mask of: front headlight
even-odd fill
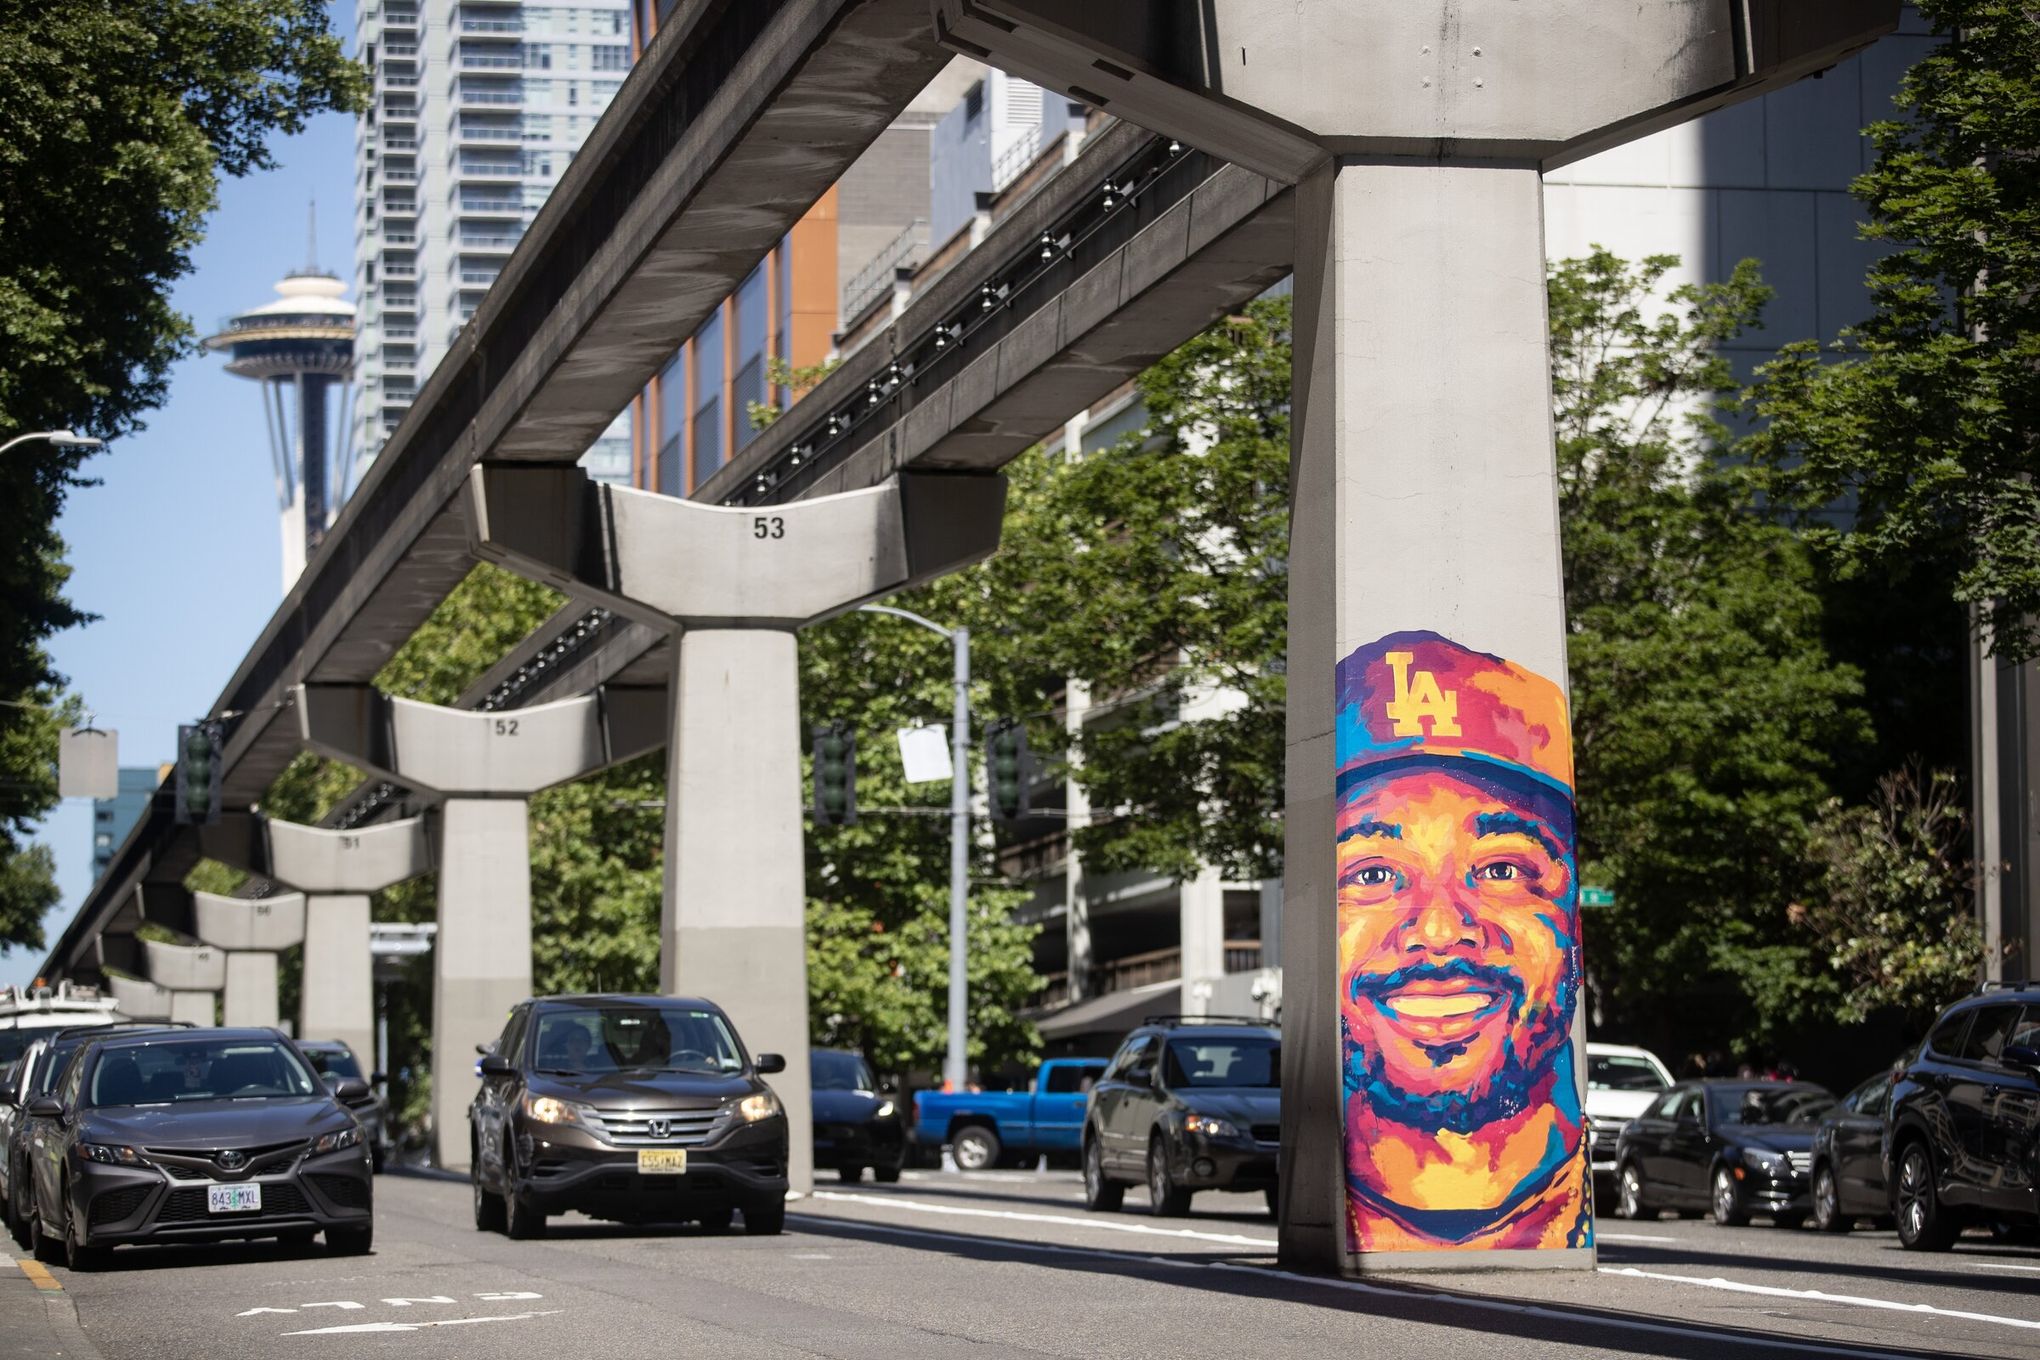
[[[1240,1136],[1237,1127],[1225,1119],[1191,1113],[1185,1118],[1184,1127],[1186,1132],[1213,1138],[1236,1138]]]
[[[769,1118],[781,1112],[781,1106],[777,1096],[768,1090],[742,1098],[736,1105],[737,1116],[744,1122],[756,1122]]]
[[[877,1109],[874,1118],[884,1119],[890,1117],[896,1113],[895,1103],[889,1099],[883,1101]]]
[[[1747,1148],[1743,1154],[1745,1165],[1752,1169],[1774,1178],[1782,1177],[1789,1169],[1789,1161],[1784,1154],[1763,1149]]]
[[[86,1143],[78,1143],[75,1148],[81,1160],[113,1165],[140,1166],[149,1164],[134,1147],[120,1145],[102,1145]]]
[[[359,1145],[362,1136],[360,1128],[354,1124],[344,1129],[323,1135],[316,1139],[312,1148],[312,1155],[318,1155]]]
[[[526,1115],[538,1122],[565,1125],[572,1124],[591,1125],[593,1111],[589,1106],[548,1096],[536,1096],[526,1093],[521,1102]]]

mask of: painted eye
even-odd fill
[[[1478,879],[1496,882],[1508,882],[1517,880],[1524,876],[1520,866],[1508,863],[1498,863],[1478,867],[1474,876]]]
[[[1360,868],[1354,875],[1354,881],[1361,885],[1371,887],[1392,885],[1396,878],[1395,872],[1386,866],[1373,865]]]

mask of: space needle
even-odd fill
[[[228,318],[219,333],[204,339],[206,349],[226,352],[228,372],[261,383],[282,524],[282,572],[287,593],[318,546],[345,496],[345,389],[353,368],[356,307],[342,296],[346,287],[339,278],[310,265],[278,282],[276,299]]]

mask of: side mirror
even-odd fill
[[[2032,1069],[2040,1069],[2040,1046],[2022,1044],[2006,1045],[2000,1055],[2002,1061],[2007,1064]],[[0,1087],[0,1099],[5,1099],[5,1089]]]
[[[52,1097],[45,1096],[32,1101],[27,1108],[27,1115],[36,1118],[61,1119],[65,1113],[61,1102]]]
[[[332,1084],[332,1094],[343,1103],[349,1103],[367,1097],[370,1093],[370,1088],[367,1082],[359,1078],[342,1078]]]
[[[0,1106],[16,1106],[19,1102],[19,1097],[17,1089],[11,1081],[0,1085]]]
[[[506,1058],[494,1053],[484,1053],[478,1064],[478,1071],[482,1077],[499,1077],[513,1075],[515,1070],[513,1066]]]
[[[490,1054],[494,1051],[494,1047],[493,1043],[476,1043],[475,1050],[478,1055],[486,1056]]]
[[[787,1064],[784,1056],[776,1053],[759,1053],[755,1059],[755,1069],[761,1075],[770,1075],[785,1072]]]

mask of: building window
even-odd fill
[[[725,456],[722,398],[724,379],[724,326],[722,314],[719,309],[697,333],[693,343],[693,369],[695,404],[693,419],[693,475],[696,484],[707,479],[723,462]]]

